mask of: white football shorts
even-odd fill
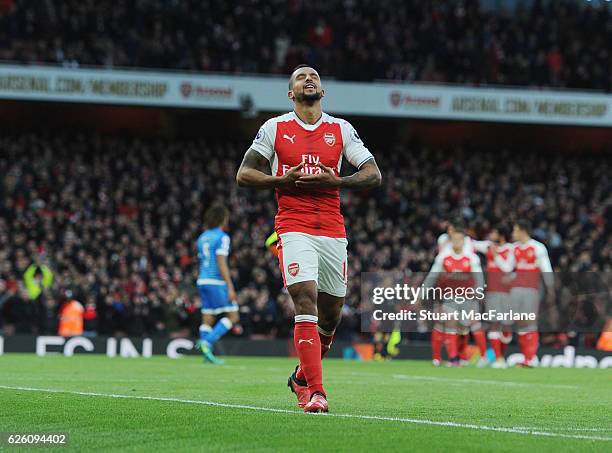
[[[311,235],[306,233],[290,232],[279,235],[279,263],[286,288],[296,283],[307,281],[314,281],[317,285],[317,291],[338,297],[344,297],[346,293],[348,271],[347,266],[347,240],[343,238],[335,238]]]

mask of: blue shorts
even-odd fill
[[[234,302],[228,300],[228,292],[227,285],[205,285],[197,285],[201,300],[201,310],[202,314],[216,315],[221,313],[238,311],[238,305]]]

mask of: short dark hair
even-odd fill
[[[455,229],[460,231],[465,232],[467,228],[467,225],[463,217],[459,216],[454,216],[449,222],[450,226],[451,224]]]
[[[205,211],[204,217],[204,223],[207,228],[213,228],[221,226],[225,222],[229,216],[229,212],[227,208],[220,204],[214,204]]]
[[[510,233],[508,227],[505,225],[499,224],[494,227],[494,228],[498,233],[498,235],[503,236],[505,241],[508,241],[510,238]]]
[[[525,219],[521,219],[517,221],[516,220],[515,224],[520,230],[524,231],[528,234],[530,235],[532,230],[532,225],[530,221]]]
[[[289,79],[288,86],[290,90],[292,89],[293,85],[293,74],[299,69],[306,67],[311,67],[313,66],[304,63],[296,66],[292,71]]]
[[[459,233],[466,234],[467,229],[465,225],[466,224],[460,224],[458,225],[453,223],[454,231]]]

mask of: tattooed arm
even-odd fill
[[[262,168],[269,168],[267,159],[261,154],[253,149],[249,149],[244,158],[237,173],[236,180],[237,184],[242,187],[252,187],[258,189],[268,189],[290,184],[294,184],[301,174],[303,163],[301,163],[297,166],[290,169],[282,176],[277,176],[271,175],[265,170],[262,171]]]
[[[341,188],[362,189],[367,189],[379,186],[382,181],[381,173],[373,157],[362,164],[358,171],[350,176],[342,177],[340,186]]]

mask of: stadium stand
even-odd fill
[[[0,3],[0,59],[31,63],[52,63],[68,66],[99,65],[107,67],[127,66],[236,73],[288,73],[296,64],[307,61],[317,67],[322,75],[348,80],[369,81],[379,79],[456,83],[472,85],[514,85],[538,87],[561,87],[610,91],[612,87],[612,56],[606,43],[612,42],[612,18],[609,8],[596,8],[587,3],[568,0],[521,2],[515,11],[484,11],[477,0],[428,2],[395,0],[382,2],[366,0],[331,0],[323,2],[245,0],[226,2],[192,0],[168,1],[51,0],[43,2],[32,0],[5,0]]]
[[[195,240],[200,232],[204,209],[216,200],[231,208],[232,251],[230,265],[239,295],[243,334],[252,338],[289,337],[293,307],[284,291],[276,260],[265,248],[264,242],[272,230],[276,207],[272,193],[239,189],[234,182],[236,169],[249,143],[105,137],[88,134],[4,134],[0,139],[0,303],[6,333],[56,333],[58,303],[73,296],[85,306],[84,333],[147,335],[190,335],[199,326]],[[547,244],[555,270],[568,272],[611,271],[612,261],[610,162],[604,153],[550,153],[528,149],[498,150],[472,148],[432,149],[414,144],[404,148],[396,146],[376,154],[383,176],[383,186],[368,194],[344,192],[341,198],[350,240],[348,305],[338,338],[348,337],[359,332],[359,272],[400,269],[427,271],[436,252],[436,238],[443,230],[443,221],[460,213],[466,220],[474,237],[484,237],[493,224],[527,216],[535,226],[534,236]],[[44,264],[49,268],[28,277],[41,288],[29,294],[23,281],[29,266]]]

